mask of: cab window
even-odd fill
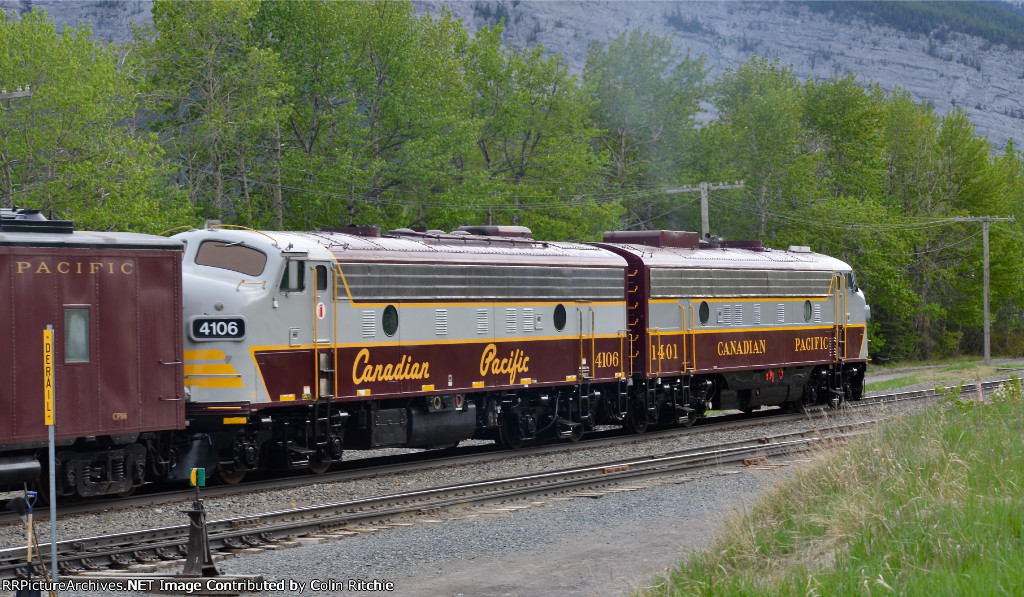
[[[288,260],[285,265],[285,269],[278,289],[282,292],[303,292],[305,288],[305,262],[300,261]]]
[[[203,265],[225,269],[253,276],[257,276],[263,273],[267,258],[263,252],[237,243],[227,243],[220,241],[203,241],[196,254],[195,263],[199,265]]]

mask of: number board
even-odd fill
[[[193,341],[221,340],[242,340],[246,334],[245,319],[240,317],[217,318],[213,317],[198,317],[191,320],[190,335]]]

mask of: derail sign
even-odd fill
[[[43,331],[44,386],[44,411],[45,425],[50,426],[54,424],[53,418],[54,410],[54,386],[53,363],[53,329],[47,329]]]

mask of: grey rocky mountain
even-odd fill
[[[1010,138],[1020,138],[1024,129],[1024,52],[955,32],[940,37],[906,34],[892,28],[857,20],[840,24],[798,2],[646,2],[627,0],[597,1],[470,1],[414,0],[417,11],[437,13],[444,5],[472,31],[505,17],[507,43],[520,47],[540,43],[549,51],[561,54],[574,71],[581,72],[591,39],[603,41],[623,31],[640,28],[659,35],[673,32],[678,49],[705,56],[713,77],[755,55],[780,60],[780,65],[791,66],[799,79],[832,77],[853,73],[864,84],[876,82],[885,90],[906,89],[918,101],[929,101],[940,114],[957,107],[964,109],[976,126],[1000,150]],[[149,21],[152,2],[147,0],[0,0],[0,8],[22,12],[34,6],[46,11],[58,25],[91,22],[95,36],[116,42],[130,38],[130,22],[143,23]]]

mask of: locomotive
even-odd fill
[[[471,438],[494,440],[511,449],[542,438],[578,439],[598,425],[619,425],[639,434],[652,425],[690,425],[711,410],[830,405],[861,397],[867,358],[867,304],[849,265],[801,247],[773,251],[755,242],[700,240],[696,233],[671,231],[609,232],[599,244],[537,241],[526,227],[468,225],[451,232],[354,227],[304,232],[266,232],[212,223],[168,238],[124,233],[73,232],[69,223],[48,221],[25,211],[6,210],[0,214],[0,299],[12,337],[0,347],[0,360],[10,368],[0,379],[0,407],[13,415],[0,426],[0,486],[39,478],[47,465],[42,406],[41,329],[54,325],[58,495],[125,494],[147,481],[185,479],[191,467],[205,467],[229,484],[256,470],[326,470],[343,459],[344,450],[390,447],[443,448]]]

